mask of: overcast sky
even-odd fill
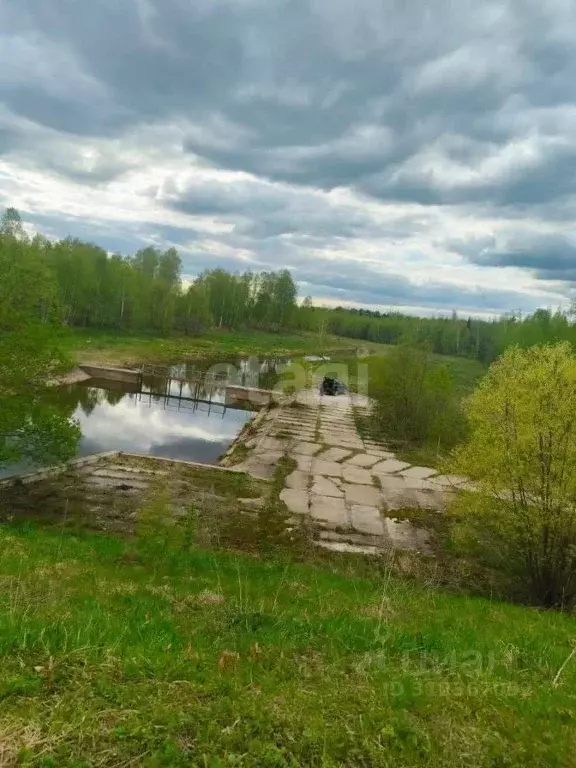
[[[489,314],[559,305],[576,296],[576,4],[571,0],[510,0],[506,2],[467,0],[41,0],[0,0],[0,205],[14,205],[33,226],[51,236],[77,236],[129,254],[146,244],[179,247],[186,277],[219,265],[231,270],[291,268],[301,293],[329,303],[363,305],[427,314],[451,312]]]

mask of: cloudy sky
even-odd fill
[[[567,303],[576,293],[576,4],[571,0],[427,0],[23,0],[0,0],[0,205],[14,205],[35,228],[57,238],[71,234],[128,253],[146,244],[180,248],[186,277],[218,265],[232,270],[291,268],[301,292],[326,303],[364,305],[427,314],[457,311],[488,315]]]

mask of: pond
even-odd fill
[[[82,436],[78,449],[79,456],[114,450],[214,464],[232,443],[245,424],[254,416],[253,412],[224,406],[227,384],[240,384],[251,387],[271,388],[290,361],[283,358],[264,358],[251,357],[226,361],[203,360],[192,363],[177,363],[167,366],[146,366],[141,388],[115,382],[92,379],[82,383],[60,388],[54,394],[59,404],[66,405],[80,425]]]
[[[226,451],[246,423],[254,416],[254,412],[225,406],[225,393],[227,384],[240,384],[250,387],[271,388],[290,361],[285,358],[251,358],[234,359],[227,362],[208,360],[162,366],[147,366],[141,387],[105,380],[92,379],[81,383],[59,387],[46,393],[45,400],[79,422],[82,434],[76,454],[82,456],[114,450],[212,464]],[[12,465],[0,468],[0,476],[34,470],[34,465]]]

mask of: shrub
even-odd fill
[[[391,349],[386,356],[373,365],[371,372],[371,385],[370,394],[374,401],[373,416],[380,432],[387,437],[405,441],[417,446],[430,445],[446,448],[452,447],[463,434],[464,425],[455,392],[452,376],[448,368],[435,362],[427,348],[402,344]]]
[[[467,442],[454,453],[451,470],[467,476],[476,484],[477,492],[468,494],[461,537],[465,536],[487,556],[504,567],[527,585],[534,600],[546,606],[565,607],[573,603],[576,596],[576,357],[568,343],[523,349],[512,347],[495,363],[465,406],[470,430]]]

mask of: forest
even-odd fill
[[[310,296],[299,302],[295,283],[290,271],[230,273],[218,267],[202,272],[192,281],[182,279],[182,259],[174,247],[163,250],[149,246],[131,255],[111,254],[94,244],[71,238],[54,241],[40,234],[29,237],[19,212],[9,207],[0,222],[0,267],[2,271],[0,327],[13,327],[15,317],[70,327],[116,330],[120,332],[148,332],[167,336],[174,333],[197,335],[210,328],[234,330],[255,329],[277,332],[288,330],[330,334],[378,343],[395,344],[401,340],[428,347],[434,353],[467,357],[490,363],[512,344],[526,347],[550,341],[568,341],[576,345],[576,328],[571,311],[540,309],[528,316],[509,315],[487,321],[452,313],[451,317],[416,317],[395,312],[315,306]],[[16,294],[20,297],[16,309],[10,298]]]

